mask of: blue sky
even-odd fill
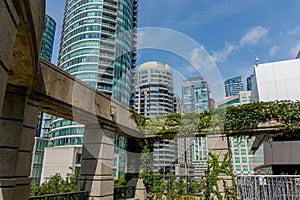
[[[300,0],[279,0],[275,1],[269,0],[176,0],[139,0],[138,25],[139,28],[148,27],[159,27],[173,30],[194,40],[204,49],[214,62],[220,72],[222,79],[225,79],[241,75],[244,79],[252,73],[256,55],[261,63],[290,59],[295,58],[300,48]],[[181,69],[180,74],[181,77],[198,76],[197,72],[189,69],[191,63],[177,55],[171,52],[155,49],[144,49],[138,51],[138,65],[146,61],[155,60],[165,62],[175,69]],[[57,59],[64,6],[64,0],[47,0],[46,12],[55,19],[57,23],[57,36],[54,49],[53,62],[57,64]]]

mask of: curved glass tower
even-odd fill
[[[93,87],[104,92],[124,104],[129,106],[131,76],[130,70],[135,67],[136,54],[135,49],[135,35],[132,29],[136,28],[137,0],[66,0],[66,4],[65,9],[60,48],[58,66],[78,78],[84,81]],[[75,145],[82,145],[82,136],[84,132],[84,126],[70,121],[59,118],[54,118],[50,135],[50,146]],[[120,139],[117,135],[115,139]]]

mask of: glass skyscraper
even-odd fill
[[[41,179],[42,166],[43,162],[44,155],[44,151],[48,144],[48,139],[44,137],[48,137],[48,132],[50,128],[49,123],[50,125],[51,117],[50,115],[45,113],[39,112],[38,115],[38,121],[36,129],[35,141],[33,150],[32,155],[31,169],[31,173],[30,177],[32,178],[34,182],[39,184]],[[53,51],[53,46],[55,34],[56,27],[56,23],[49,15],[45,15],[44,24],[44,30],[42,39],[42,43],[40,56],[51,62],[52,55]]]
[[[225,87],[225,91],[226,97],[238,95],[240,91],[244,91],[244,85],[243,87],[242,77],[240,76],[232,78],[226,80],[224,83]]]
[[[193,77],[183,81],[182,86],[182,95],[183,103],[188,113],[189,112],[199,112],[204,111],[209,109],[209,105],[210,93],[209,86],[206,80],[202,77]],[[199,138],[191,139],[190,141],[191,157],[192,165],[194,169],[194,175],[203,175],[206,173],[207,167],[208,152],[207,147],[207,141],[206,137],[201,137]]]
[[[48,15],[45,16],[44,25],[44,30],[42,40],[42,44],[41,51],[40,55],[44,58],[50,62],[51,62],[53,50],[54,36],[55,38],[56,22]]]
[[[253,78],[254,80],[254,75],[253,74],[248,77],[247,78],[247,91],[251,91],[252,90],[253,80],[254,82]]]
[[[136,41],[134,28],[136,28],[137,22],[137,0],[67,0],[66,2],[60,47],[58,66],[64,70],[87,83],[91,86],[106,93],[122,103],[128,106],[131,93],[130,89],[131,79],[131,69],[135,67],[136,55],[135,45]],[[80,124],[59,118],[54,117],[52,123],[52,129],[50,133],[50,146],[81,145],[84,131],[84,126]],[[117,161],[123,165],[114,169],[114,175],[118,176],[126,170],[126,156],[124,148],[126,142],[125,138],[119,136],[115,136],[115,142],[120,148],[116,147],[115,152],[118,156]]]
[[[49,15],[45,15],[44,26],[44,30],[42,39],[42,43],[40,55],[42,57],[50,62],[51,62],[53,50],[54,36],[55,38],[56,23]],[[51,116],[45,113],[39,112],[38,117],[38,122],[36,130],[36,137],[40,137],[41,136],[45,137],[49,130],[50,117]]]

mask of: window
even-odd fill
[[[247,97],[242,97],[242,102],[247,102]]]
[[[82,155],[83,154],[77,153],[76,156],[76,164],[80,164],[81,163]]]
[[[248,171],[248,166],[247,165],[243,165],[243,171]]]
[[[235,163],[240,163],[240,158],[236,157],[238,158],[235,158]]]
[[[239,150],[235,149],[234,151],[234,155],[239,155]]]
[[[238,147],[238,142],[233,142],[233,146],[236,147]]]
[[[240,142],[240,147],[245,147],[245,142],[243,141]]]
[[[241,151],[241,155],[246,155],[246,149],[242,149]]]
[[[240,166],[236,166],[236,171],[241,171],[241,167]]]
[[[242,157],[242,163],[247,163],[247,158],[246,157]]]

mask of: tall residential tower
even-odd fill
[[[137,76],[137,83],[135,89],[135,98],[134,107],[136,111],[143,115],[152,117],[160,115],[168,114],[174,112],[174,104],[173,81],[173,77],[172,72],[170,66],[166,64],[161,62],[146,62],[139,66]],[[175,163],[178,162],[177,147],[177,140],[163,140],[163,141],[155,143],[154,152],[154,170],[164,172],[175,171]]]
[[[135,45],[136,41],[134,30],[137,24],[137,0],[66,0],[66,2],[60,47],[58,66],[64,70],[87,83],[91,86],[106,93],[122,103],[128,106],[131,93],[130,89],[131,79],[131,69],[135,67],[136,55]],[[70,145],[81,146],[84,130],[84,126],[80,124],[59,118],[55,118],[52,122],[52,129],[50,133],[50,146],[68,146]],[[115,154],[118,166],[114,168],[114,175],[118,176],[126,171],[126,165],[125,138],[115,135],[115,142],[119,147],[115,147]],[[80,158],[80,150],[78,156]]]

